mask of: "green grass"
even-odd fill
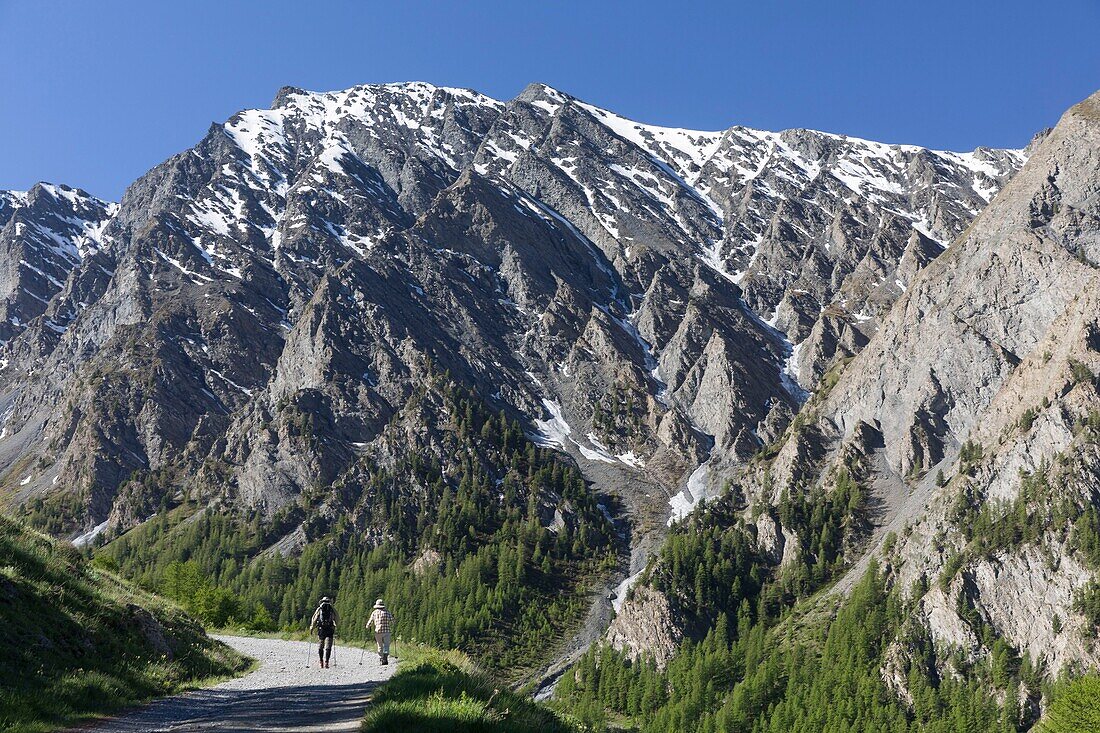
[[[531,731],[550,733],[576,733],[579,729],[547,708],[497,685],[459,652],[445,652],[413,645],[402,645],[399,671],[374,696],[362,729],[366,733],[394,733],[410,731],[421,733],[527,733]]]
[[[109,572],[93,567],[76,549],[28,529],[8,517],[0,516],[0,660],[0,730],[31,733],[54,730],[82,719],[105,715],[155,697],[238,674],[250,668],[251,662],[229,648],[208,638],[201,627],[182,611],[163,600],[137,590]]]
[[[263,639],[276,639],[286,641],[316,641],[316,633],[304,628],[292,631],[288,630],[261,631],[238,625],[227,625],[220,627],[206,627],[207,634],[216,635],[224,635]],[[336,640],[337,645],[361,647],[366,643],[361,640],[346,640],[337,633]],[[369,646],[374,644],[373,637]]]

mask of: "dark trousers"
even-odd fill
[[[331,655],[332,648],[334,643],[334,631],[321,629],[319,632],[319,642],[318,651],[319,657],[322,662],[327,663]]]

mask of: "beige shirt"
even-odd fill
[[[376,608],[372,613],[366,625],[369,630],[373,626],[376,633],[390,633],[393,625],[393,616],[385,608]]]

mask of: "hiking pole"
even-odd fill
[[[361,654],[359,662],[358,661],[359,666],[363,666],[363,661],[365,656],[366,642],[363,642],[361,650]]]
[[[305,643],[306,651],[305,668],[310,668],[310,655],[312,651],[312,645],[310,641],[306,639]]]
[[[336,652],[337,650],[335,638],[335,631],[332,637],[331,660],[331,666],[335,666]]]

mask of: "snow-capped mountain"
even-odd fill
[[[42,500],[68,532],[143,520],[170,489],[151,478],[184,464],[197,472],[206,489],[273,513],[309,487],[336,482],[358,456],[390,450],[376,441],[430,365],[450,370],[493,406],[517,416],[536,440],[572,454],[599,491],[620,495],[631,517],[663,527],[671,495],[681,509],[699,498],[710,469],[738,463],[779,434],[830,366],[858,351],[917,272],[941,252],[1025,161],[1026,152],[984,149],[956,154],[804,130],[697,132],[636,123],[537,83],[506,103],[469,91],[408,82],[322,93],[283,88],[270,109],[242,111],[134,183],[116,207],[64,187],[38,186],[27,194],[0,194],[8,321],[0,384],[4,422],[0,453],[5,485],[17,501]],[[316,442],[290,450],[287,404],[319,416]]]
[[[64,282],[90,251],[94,251],[100,244],[99,238],[105,224],[117,210],[117,205],[101,201],[78,189],[41,183],[26,192],[0,191],[0,319],[0,340],[7,341],[24,329],[28,323],[45,312],[50,301],[64,286]],[[45,325],[57,329],[64,328],[64,322],[53,320]],[[76,314],[61,317],[65,322]]]
[[[312,243],[300,254],[294,248],[314,211],[322,218],[326,243],[339,259],[361,254],[387,232],[407,228],[464,169],[512,183],[562,214],[601,250],[639,296],[652,280],[648,250],[677,252],[741,286],[746,302],[796,343],[811,339],[788,371],[810,389],[833,355],[827,342],[840,338],[858,342],[921,265],[951,241],[1025,159],[1023,151],[980,150],[960,154],[878,143],[803,130],[769,133],[738,127],[711,133],[641,125],[536,84],[507,105],[466,90],[408,84],[364,87],[324,95],[283,89],[272,109],[241,112],[221,128],[239,152],[191,199],[184,222],[198,241],[196,248],[216,270],[239,274],[239,259],[258,254],[268,263],[283,259],[317,260]],[[850,316],[858,334],[836,321],[838,313]],[[657,344],[671,336],[652,330],[644,335]],[[237,252],[240,240],[257,243]]]
[[[904,290],[862,351],[815,394],[781,439],[738,472],[728,473],[730,492],[676,530],[686,535],[716,530],[734,535],[747,529],[756,557],[740,566],[763,565],[777,576],[822,562],[823,551],[812,557],[815,539],[830,533],[843,538],[833,570],[821,572],[810,593],[825,588],[838,602],[875,568],[906,620],[887,635],[873,674],[906,706],[914,701],[924,677],[981,679],[1007,648],[1043,682],[1097,668],[1099,616],[1094,607],[1100,560],[1090,548],[1100,522],[1100,222],[1100,94],[1073,105],[1030,151],[1025,165],[939,258],[897,287]],[[736,612],[736,605],[696,604],[674,569],[707,567],[712,545],[683,543],[696,549],[651,564],[638,592],[622,604],[607,637],[613,645],[667,661],[694,624],[697,638],[711,629],[719,611]],[[1005,693],[1012,728],[1032,726],[1049,702],[1046,684],[1012,681]],[[839,522],[826,519],[807,531],[807,512],[791,511],[797,502],[843,495],[855,486]],[[1015,153],[988,152],[976,159],[994,165],[1017,159]],[[796,611],[786,616],[798,634],[813,623]],[[703,580],[717,598],[726,592],[721,580]]]

